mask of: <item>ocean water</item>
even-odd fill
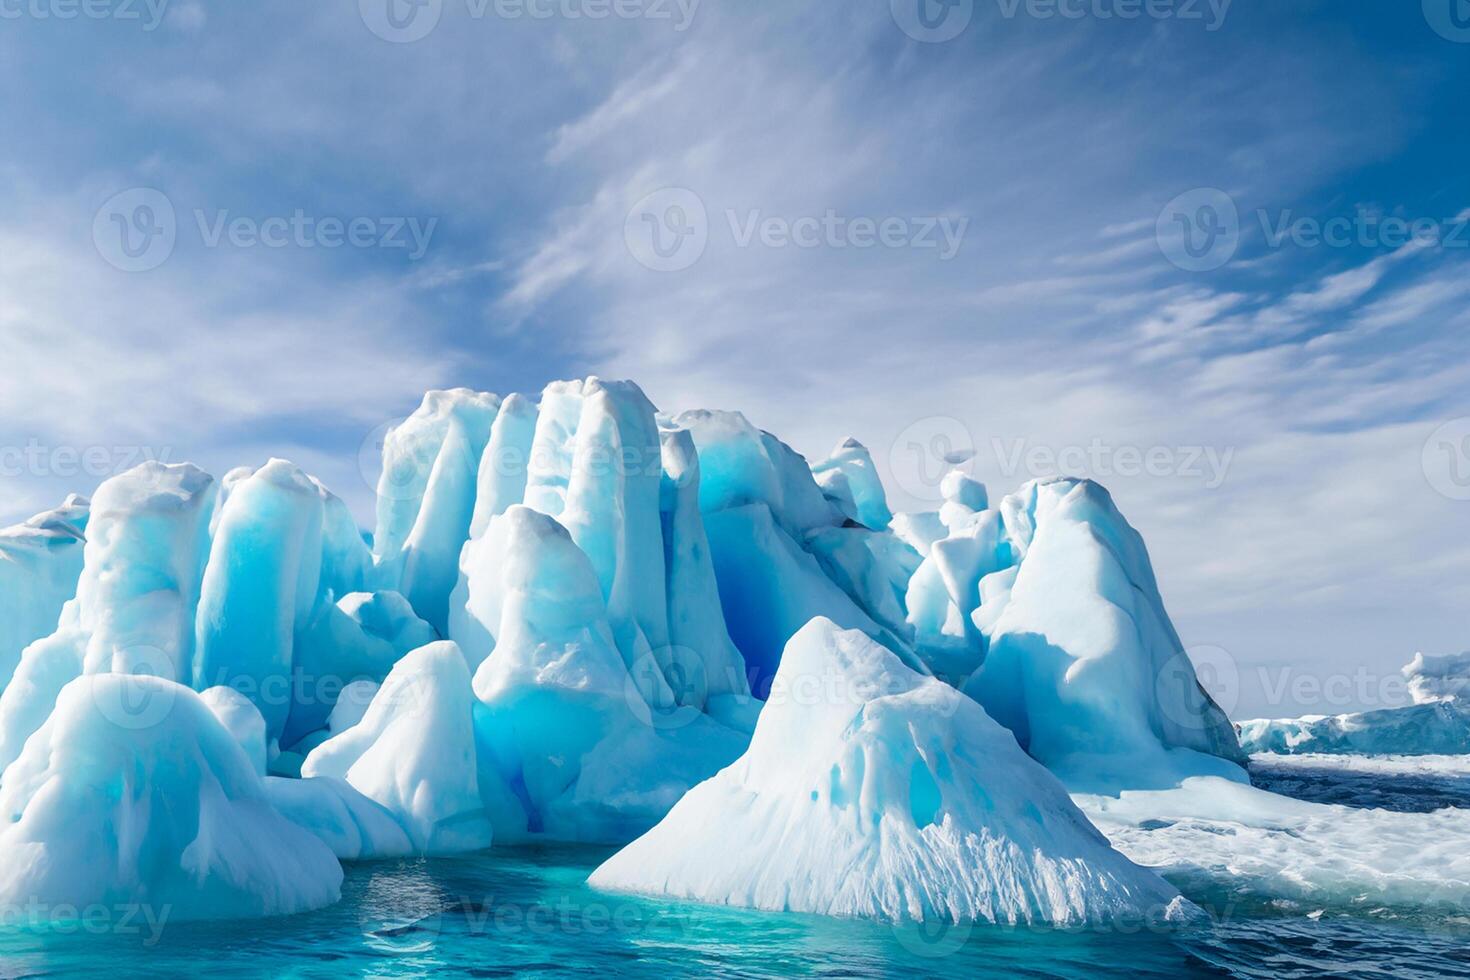
[[[463,858],[358,863],[349,867],[340,904],[315,913],[277,919],[224,923],[169,922],[168,910],[93,909],[84,920],[0,932],[0,976],[395,977],[401,976],[663,978],[688,975],[749,978],[930,976],[941,977],[1352,977],[1470,977],[1470,916],[1312,914],[1285,904],[1237,898],[1226,885],[1176,881],[1210,918],[1184,928],[1148,920],[1072,929],[892,926],[873,922],[756,912],[605,895],[586,888],[585,878],[610,850],[584,847],[507,848]],[[1414,775],[1294,764],[1311,771],[1310,792],[1330,803],[1375,796],[1428,805],[1423,786],[1396,790],[1388,784]],[[1334,799],[1327,788],[1333,771],[1350,773]],[[1380,784],[1370,794],[1362,780]]]

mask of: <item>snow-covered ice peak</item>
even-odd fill
[[[825,460],[810,467],[825,491],[833,488],[851,502],[853,520],[877,531],[886,528],[893,518],[877,468],[867,448],[851,436],[842,440]]]
[[[1114,851],[1069,800],[1060,783],[1019,749],[1012,737],[953,687],[915,673],[861,631],[843,631],[829,620],[815,619],[793,637],[748,750],[739,761],[690,791],[659,825],[602,865],[591,877],[593,887],[764,909],[916,920],[1071,923],[1166,909],[1179,898],[1173,887]]]

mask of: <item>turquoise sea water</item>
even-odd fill
[[[0,977],[43,976],[174,977],[624,976],[660,978],[689,975],[752,978],[881,976],[1134,978],[1206,976],[1279,977],[1470,977],[1470,916],[1307,915],[1305,910],[1239,897],[1211,884],[1175,882],[1211,913],[1212,921],[1181,928],[1150,921],[1069,930],[990,927],[924,929],[800,915],[762,913],[604,895],[585,887],[585,878],[610,849],[557,847],[507,848],[464,858],[359,863],[349,867],[339,905],[295,917],[227,923],[170,922],[164,912],[96,909],[83,923],[0,932]]]

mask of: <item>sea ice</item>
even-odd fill
[[[1196,777],[1169,791],[1126,791],[1117,796],[1077,796],[1073,797],[1118,849],[1137,862],[1168,874],[1177,884],[1222,885],[1237,895],[1290,901],[1311,909],[1404,910],[1435,908],[1462,913],[1470,899],[1470,810],[1442,809],[1428,813],[1405,813],[1294,800],[1219,777]]]

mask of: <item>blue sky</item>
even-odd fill
[[[1355,708],[1394,699],[1392,671],[1413,654],[1470,647],[1470,421],[1470,154],[1470,3],[1156,0],[924,0],[833,3],[743,0],[391,0],[335,0],[214,5],[182,0],[2,0],[1,13],[0,349],[10,373],[0,392],[0,511],[19,518],[145,454],[195,460],[217,472],[283,454],[318,473],[367,517],[372,473],[360,449],[430,387],[461,384],[507,393],[590,372],[637,379],[662,408],[736,407],[813,457],[850,434],[872,447],[902,508],[931,503],[914,454],[961,443],[995,495],[1057,467],[1102,479],[1149,543],[1169,608],[1196,658],[1225,664],[1224,698],[1237,715]]]

